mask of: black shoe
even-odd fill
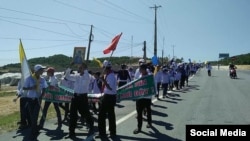
[[[135,134],[137,134],[142,131],[140,129],[136,129],[132,132]]]
[[[109,138],[114,139],[118,136],[115,134],[111,134],[110,133]]]
[[[69,135],[65,138],[67,139],[68,138],[73,139],[77,138],[76,137],[75,133],[69,133]]]

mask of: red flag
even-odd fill
[[[122,34],[122,33],[118,35],[117,35],[113,38],[111,43],[110,44],[107,48],[103,50],[103,53],[106,54],[110,53],[110,52],[115,50],[120,38]]]

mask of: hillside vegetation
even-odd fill
[[[66,69],[71,63],[73,59],[74,58],[66,56],[61,54],[60,54],[58,55],[57,55],[46,57],[33,58],[28,60],[30,67],[32,67],[37,64],[41,64],[48,67],[51,66],[55,68],[56,68],[57,71],[62,71]],[[96,58],[102,62],[105,60],[109,60],[112,62],[113,66],[119,66],[122,64],[128,64],[126,65],[133,64],[137,64],[139,58],[137,57],[132,58],[124,56],[125,57],[114,57],[110,58],[108,57],[100,58]],[[16,63],[14,64],[9,64],[2,67],[0,67],[0,71],[3,73],[4,72],[20,72],[20,63]],[[91,59],[88,63],[89,70],[90,69],[100,68],[97,62],[92,60]]]
[[[62,71],[66,69],[69,65],[72,62],[73,58],[61,54],[57,54],[57,55],[47,57],[43,57],[33,58],[28,60],[30,67],[32,67],[36,64],[41,64],[45,66],[51,66],[57,69],[57,71]],[[212,63],[213,65],[217,65],[218,63],[222,65],[227,65],[231,62],[232,62],[237,65],[250,65],[250,53],[246,54],[245,54],[229,57],[231,58],[224,58],[219,60],[213,61],[207,61]],[[96,58],[102,62],[105,60],[110,60],[115,68],[120,68],[118,67],[122,64],[126,64],[130,66],[133,65],[137,65],[139,57],[132,57],[124,56],[120,57],[114,57],[108,58],[110,57]],[[13,64],[9,64],[2,67],[0,67],[0,73],[11,72],[20,72],[20,63],[17,63]],[[88,61],[89,70],[99,68],[99,66],[97,62],[93,60]],[[179,59],[175,59],[177,63],[182,62],[183,58]],[[163,63],[168,62],[168,58],[164,58],[163,61],[165,62]],[[151,62],[151,58],[147,58],[147,62]],[[159,58],[160,62],[161,61],[163,59]]]

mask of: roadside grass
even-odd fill
[[[17,124],[20,120],[20,113],[21,112],[18,111],[14,112],[10,114],[6,115],[1,115],[0,113],[0,134],[16,130],[17,129],[19,125]],[[57,117],[56,116],[56,112],[55,112],[53,104],[51,104],[48,110],[47,116],[46,120],[53,118]],[[39,115],[38,122],[39,124],[39,121],[42,115],[42,113],[40,110]],[[62,114],[62,118],[64,113],[64,112],[60,109]],[[44,101],[43,101],[42,106],[43,108],[43,105]]]
[[[14,112],[14,113],[7,115],[0,115],[0,133],[8,132],[13,130],[17,128],[17,123],[19,119],[19,112]]]
[[[10,91],[11,92],[6,91],[2,91],[2,93],[0,90],[0,97],[13,96],[17,95],[16,94],[16,92]]]

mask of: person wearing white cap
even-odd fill
[[[138,79],[140,75],[139,67],[138,67],[135,72],[134,79]],[[139,62],[139,66],[143,64],[145,64],[145,60],[143,59],[139,59],[138,64]]]
[[[41,104],[41,99],[45,92],[45,90],[48,86],[46,80],[41,75],[43,74],[45,67],[39,64],[38,64],[34,66],[34,73],[28,77],[26,78],[25,83],[23,87],[23,90],[27,90],[28,104],[29,111],[31,120],[31,131],[29,139],[34,140],[36,139],[39,132],[39,130],[37,124],[38,117]]]
[[[103,83],[103,92],[104,94],[102,99],[101,100],[101,104],[99,110],[98,120],[98,124],[99,136],[98,134],[95,138],[107,139],[106,130],[106,116],[108,116],[109,125],[110,137],[111,138],[116,138],[116,126],[115,107],[116,102],[117,86],[117,80],[115,75],[112,69],[112,66],[110,62],[105,60],[103,64],[105,77],[101,77],[101,79]]]

